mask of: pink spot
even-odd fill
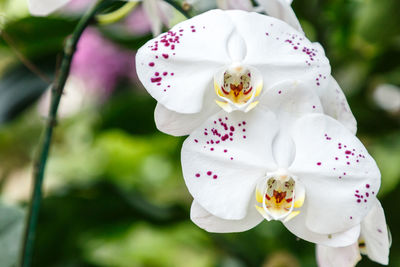
[[[345,154],[349,155],[350,153],[351,155],[351,151],[347,150],[346,149]],[[345,147],[346,147],[346,146],[345,145]]]
[[[169,57],[169,55],[167,54],[162,54],[162,56],[166,59],[170,58]]]
[[[340,158],[336,157],[335,156],[335,160],[338,160]]]
[[[197,177],[200,177],[200,174],[198,173],[194,175]]]
[[[233,160],[233,157],[231,157],[230,160]]]
[[[233,132],[235,129],[233,126],[230,126],[230,130]]]
[[[247,138],[244,134],[243,137],[245,140]]]
[[[197,143],[198,143],[198,140],[196,139],[193,140]]]
[[[281,91],[278,91],[278,94],[281,94]]]
[[[169,74],[172,76],[174,76],[174,73]]]
[[[150,67],[154,67],[155,65],[155,63],[154,62],[150,62],[149,65]]]
[[[370,188],[370,185],[368,184],[366,184],[366,188]]]
[[[214,151],[214,148],[210,148],[211,151]]]
[[[163,72],[163,76],[166,76],[168,73],[169,72]]]
[[[227,153],[227,149],[224,149],[224,153]]]
[[[151,78],[151,82],[154,83],[156,83],[161,82],[162,78],[160,77],[153,78],[155,77]]]
[[[212,172],[211,171],[207,171],[207,175],[210,176],[212,175]]]
[[[217,179],[218,176],[217,175],[213,175],[213,179]]]
[[[362,201],[359,199],[357,199],[357,202],[360,203]]]
[[[320,166],[321,164],[321,162],[317,162],[317,165]]]

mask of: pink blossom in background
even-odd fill
[[[136,34],[143,35],[151,32],[151,22],[149,19],[142,6],[140,5],[125,19],[124,24],[126,28],[127,31],[132,34]]]
[[[77,50],[72,61],[71,74],[80,78],[86,83],[88,88],[101,95],[100,98],[107,97],[114,89],[117,84],[119,79],[124,78],[130,78],[135,71],[134,63],[135,55],[133,52],[123,49],[106,39],[94,28],[87,28],[83,34],[77,46]]]
[[[75,13],[79,14],[80,13],[84,13],[89,7],[90,6],[96,2],[92,0],[71,0],[67,5],[62,8],[62,12],[65,13]]]

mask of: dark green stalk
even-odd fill
[[[177,1],[175,0],[163,0],[172,6],[177,10],[184,16],[188,19],[192,17],[183,7],[181,4],[177,3]]]
[[[51,102],[47,121],[45,126],[44,133],[39,144],[39,152],[34,160],[33,181],[33,185],[31,199],[23,238],[23,242],[19,260],[19,266],[26,267],[31,266],[32,255],[35,235],[42,195],[42,187],[46,163],[48,156],[53,133],[53,129],[56,123],[57,113],[58,108],[65,84],[69,74],[71,62],[78,42],[84,30],[93,20],[93,18],[106,2],[110,2],[110,0],[99,0],[93,7],[86,12],[80,20],[71,36],[67,39],[64,50],[64,53],[60,69],[54,82],[51,87]]]

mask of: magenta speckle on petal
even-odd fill
[[[207,171],[207,175],[210,176],[212,175],[212,172],[211,171]]]
[[[217,175],[213,175],[213,179],[217,179],[218,176]]]
[[[200,173],[196,173],[195,175],[197,178],[200,177]]]
[[[320,166],[321,164],[321,162],[317,162],[317,165]]]
[[[150,62],[149,65],[150,67],[154,67],[155,65],[155,63],[154,62]]]

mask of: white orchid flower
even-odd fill
[[[160,34],[162,28],[163,22],[168,26],[170,18],[173,16],[173,8],[168,4],[161,0],[137,0],[139,1],[131,0],[125,0],[132,2],[143,2],[143,7],[145,12],[149,18],[151,22],[152,26],[152,31],[155,36]],[[46,16],[61,8],[72,0],[28,0],[28,6],[31,14],[37,16]]]
[[[330,74],[330,66],[322,48],[318,43],[312,43],[301,33],[297,31],[283,21],[264,15],[237,10],[222,11],[212,10],[180,23],[167,32],[147,42],[138,52],[136,58],[136,65],[138,76],[146,89],[158,102],[155,112],[155,119],[158,129],[168,134],[177,136],[189,134],[211,115],[222,109],[227,113],[237,110],[247,112],[257,107],[263,88],[268,88],[274,84],[288,79],[301,80],[306,83],[319,94],[326,114],[338,120],[355,133],[356,123],[342,91]]]
[[[361,258],[360,252],[363,254],[368,256],[371,260],[384,265],[388,265],[388,260],[390,244],[390,235],[387,228],[383,208],[377,199],[372,209],[361,223],[361,233],[358,241],[350,246],[333,248],[321,245],[317,245],[317,259],[319,267],[335,267],[339,266],[344,267],[352,267],[356,265]]]
[[[263,105],[246,113],[238,111],[228,113],[220,111],[208,119],[185,140],[182,150],[182,166],[185,182],[194,199],[191,211],[191,219],[200,227],[211,232],[235,232],[248,230],[264,220],[280,220],[295,235],[308,241],[333,247],[350,245],[356,241],[360,232],[360,223],[374,204],[373,199],[380,187],[380,174],[375,162],[358,139],[339,122],[324,114],[322,105],[312,85],[292,81],[287,81],[267,88],[260,100]]]

